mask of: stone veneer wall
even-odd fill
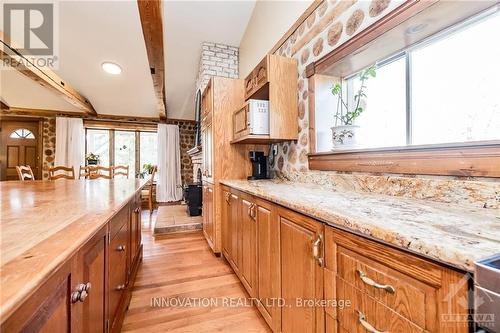
[[[181,166],[181,170],[182,184],[186,183],[193,182],[193,166],[190,157],[187,152],[195,145],[195,138],[196,122],[191,120],[167,120],[167,123],[177,125],[179,126],[180,140]]]
[[[292,173],[308,171],[309,136],[308,101],[308,85],[305,73],[306,66],[312,62],[319,59],[339,46],[365,28],[380,19],[400,4],[402,0],[377,0],[367,1],[344,0],[340,1],[324,1],[297,29],[283,44],[276,52],[276,54],[297,59],[298,63],[298,91],[299,138],[297,142],[286,142],[279,145],[275,168],[279,175],[285,176]]]
[[[383,17],[401,4],[402,0],[380,0],[362,1],[352,0],[330,1],[324,0],[317,8],[277,50],[276,54],[297,59],[298,63],[298,120],[299,138],[297,142],[286,142],[278,145],[278,153],[274,167],[277,176],[290,181],[299,182],[314,183],[334,189],[351,190],[420,199],[494,209],[500,208],[500,182],[494,179],[469,178],[446,176],[381,175],[377,174],[329,172],[309,170],[307,156],[309,152],[308,83],[305,73],[306,66],[338,47],[364,29]]]
[[[55,154],[56,130],[56,120],[54,116],[49,118],[44,118],[42,124],[42,177],[44,180],[48,179],[48,172],[49,168],[54,166]]]
[[[239,78],[239,48],[237,47],[222,44],[207,42],[203,42],[200,59],[198,76],[196,83],[196,89],[203,91],[211,77],[215,76],[231,78]]]

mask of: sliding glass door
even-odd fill
[[[103,166],[110,166],[110,148],[109,150],[110,142],[110,137],[109,130],[103,129],[87,129],[86,136],[86,155],[91,153],[99,156],[99,164]]]
[[[130,178],[135,177],[135,159],[136,153],[135,148],[136,144],[136,136],[135,132],[131,131],[114,131],[114,165],[116,166],[121,165],[125,166],[129,165],[129,172]]]

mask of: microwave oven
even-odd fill
[[[257,135],[270,135],[269,126],[269,101],[265,100],[249,99],[247,102],[247,108],[246,106],[247,114],[247,126],[250,134]]]

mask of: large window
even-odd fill
[[[114,165],[117,166],[118,165],[129,166],[129,174],[134,176],[136,170],[135,165],[136,147],[135,142],[136,136],[135,132],[131,131],[115,131],[114,144]]]
[[[157,165],[158,144],[157,132],[140,132],[140,164],[141,170],[145,164]]]
[[[148,164],[157,165],[157,132],[148,131],[103,129],[97,129],[87,128],[86,133],[86,155],[92,153],[99,156],[99,164],[103,166],[115,166],[120,165],[129,166],[129,173],[130,177],[137,176],[144,172],[143,165]]]
[[[361,148],[457,143],[500,139],[500,67],[497,62],[500,57],[500,43],[497,43],[500,26],[500,14],[490,11],[440,33],[384,60],[378,62],[376,77],[365,80],[365,96],[362,101],[364,110],[354,124],[360,126],[358,141]],[[325,107],[316,107],[316,131],[317,151],[329,151],[332,147],[330,127],[334,125],[335,99],[325,96],[330,103],[327,111]],[[343,94],[350,109],[356,102],[354,97],[360,86],[360,76],[356,73],[342,79]],[[316,105],[323,101],[320,92]],[[332,86],[331,79],[328,87]]]
[[[109,130],[97,129],[87,129],[86,134],[86,155],[91,153],[99,156],[99,164],[105,166],[110,166],[110,137]]]

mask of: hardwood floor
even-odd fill
[[[154,224],[147,211],[143,215],[143,237],[144,251],[143,262],[139,270],[132,294],[132,299],[122,327],[122,332],[262,332],[270,332],[270,330],[256,309],[248,301],[244,304],[248,296],[233,271],[223,259],[215,257],[210,250],[201,232],[186,233],[152,238]],[[164,301],[163,306],[152,306],[153,300]],[[240,302],[239,306],[230,306],[229,302]],[[203,306],[203,302],[212,302],[212,306]],[[189,300],[194,306],[186,306]],[[169,306],[168,302],[178,306]],[[154,213],[152,219],[157,218]]]

